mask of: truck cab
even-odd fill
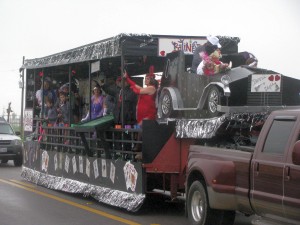
[[[300,111],[282,111],[275,114],[271,114],[261,134],[252,159],[251,164],[250,178],[251,182],[250,196],[251,204],[256,214],[276,220],[285,218],[286,222],[297,224],[300,220],[299,210],[300,206],[300,194],[298,190],[300,183],[300,164],[299,160],[300,126]]]

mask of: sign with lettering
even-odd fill
[[[24,131],[27,131],[32,132],[33,130],[33,109],[25,109],[24,112],[24,119],[23,121]]]
[[[91,63],[91,73],[93,73],[99,71],[100,71],[100,61],[96,61],[96,62]]]
[[[185,54],[192,54],[199,45],[202,45],[207,41],[206,38],[200,39],[188,39],[180,38],[176,39],[172,38],[159,38],[158,43],[158,56],[166,56],[167,53],[172,53],[170,52],[182,50]]]
[[[281,74],[254,74],[256,75],[252,75],[251,84],[251,92],[280,92],[281,88]]]

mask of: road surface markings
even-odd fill
[[[142,225],[140,224],[123,218],[95,209],[92,208],[69,200],[65,199],[49,194],[21,185],[7,180],[0,179],[0,183],[1,182],[29,191],[48,198],[67,204],[84,210],[91,212],[110,219],[121,222],[122,223],[130,225]]]
[[[33,185],[22,181],[14,180],[13,179],[9,181],[11,181],[11,182],[19,184],[23,186],[25,186],[31,188],[36,188],[36,185]]]

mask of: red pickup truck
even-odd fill
[[[258,219],[255,223],[273,224],[300,224],[300,114],[300,110],[279,110],[271,113],[267,119],[260,133],[257,141],[255,147],[236,150],[217,147],[210,147],[198,145],[193,145],[190,147],[188,163],[186,186],[187,200],[186,206],[190,224],[199,224],[203,225],[214,224],[223,224],[225,225],[234,224],[235,212],[238,211],[246,215],[256,214]]]

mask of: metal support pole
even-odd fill
[[[44,119],[45,104],[44,91],[45,91],[44,88],[44,83],[45,79],[44,74],[44,70],[43,67],[41,72],[42,74],[42,88],[41,86],[42,93],[41,91],[42,95],[41,93],[42,97],[42,102],[41,109],[40,118],[43,119]]]
[[[70,104],[69,111],[69,116],[68,121],[70,128],[71,126],[71,122],[73,122],[73,120],[71,119],[73,115],[72,114],[72,109],[73,105],[72,107],[73,96],[74,98],[73,94],[75,93],[72,93],[71,88],[72,87],[71,80],[72,72],[71,65],[69,65],[68,73],[69,79],[69,91],[68,89],[69,94],[68,92],[69,98],[69,106]]]
[[[91,100],[91,91],[93,90],[92,87],[91,71],[91,62],[88,63],[89,67],[89,122],[91,119],[91,108],[92,110],[91,103],[92,103]]]
[[[121,91],[122,95],[121,108],[121,115],[120,113],[121,121],[121,127],[124,128],[124,110],[123,112],[124,108],[124,81],[123,77],[124,69],[124,52],[123,48],[124,44],[124,41],[122,41],[121,46]],[[120,122],[120,117],[119,120]]]
[[[21,138],[23,141],[24,135],[24,128],[23,119],[24,103],[24,84],[25,86],[24,81],[24,70],[23,68],[21,76],[22,78],[22,83],[21,98],[21,111],[20,126],[20,130]],[[23,55],[23,58],[22,65],[24,65],[25,58]]]

